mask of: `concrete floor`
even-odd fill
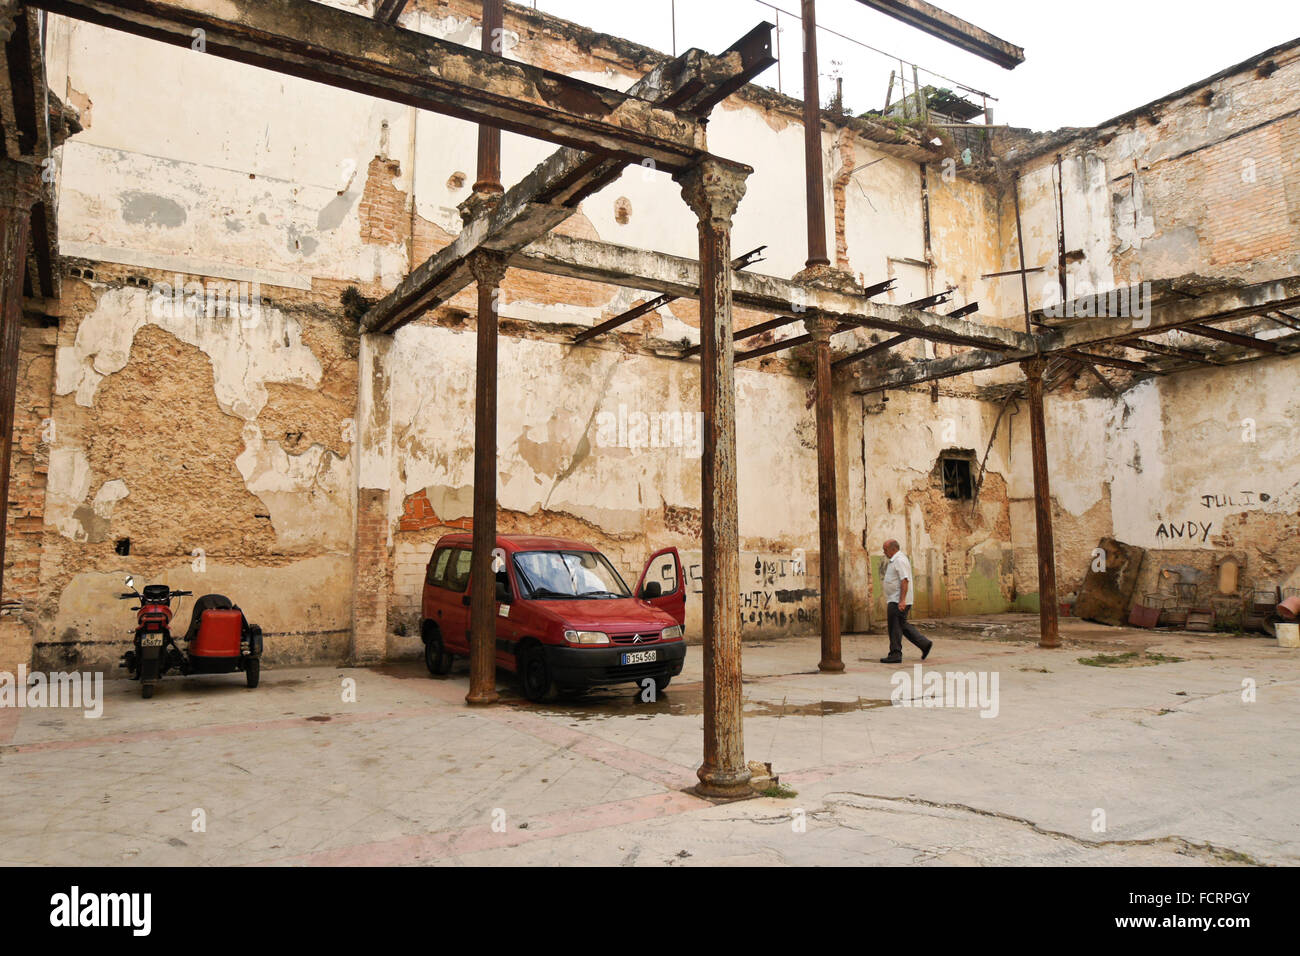
[[[1300,862],[1300,654],[1262,637],[1152,633],[1063,621],[1066,648],[1047,652],[1032,646],[1036,618],[1008,615],[920,624],[938,641],[926,670],[998,673],[998,716],[981,718],[979,709],[890,706],[891,676],[901,668],[876,663],[887,643],[881,635],[846,636],[843,675],[816,674],[817,640],[760,641],[745,648],[747,758],[768,762],[797,796],[713,804],[686,793],[701,757],[701,649],[691,648],[684,674],[652,705],[620,689],[573,703],[537,706],[518,699],[509,675],[500,675],[505,702],[490,709],[467,709],[464,663],[447,679],[433,679],[417,662],[374,669],[307,668],[265,671],[260,689],[248,691],[238,676],[165,680],[150,702],[127,680],[106,683],[104,715],[96,721],[69,710],[0,710],[0,864],[300,864],[943,864],[1205,865]],[[1144,666],[1086,666],[1078,659],[1131,651]],[[356,703],[342,701],[346,678],[356,681]],[[1242,701],[1245,678],[1257,684],[1255,702]],[[908,645],[903,670],[910,672],[917,653]],[[195,810],[205,815],[206,831],[194,831]],[[1150,663],[1152,652],[1187,660]]]

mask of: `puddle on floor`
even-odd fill
[[[512,676],[500,671],[497,686],[501,704],[519,710],[582,722],[620,717],[647,719],[657,715],[695,717],[703,714],[703,684],[698,681],[671,684],[669,688],[659,692],[654,702],[642,701],[642,689],[631,684],[595,689],[579,695],[562,696],[549,703],[533,703],[522,697]],[[745,717],[825,717],[891,706],[890,699],[857,698],[845,701],[819,701],[796,703],[783,700],[745,699],[744,712]],[[467,680],[467,674],[455,671],[445,677],[432,677],[421,662],[404,661],[379,665],[371,668],[374,672],[402,680]]]
[[[660,692],[655,702],[642,701],[640,690],[598,689],[590,693],[541,704],[503,693],[501,699],[511,707],[536,713],[570,718],[580,722],[606,719],[617,716],[633,716],[643,720],[661,714],[677,716],[700,716],[703,712],[703,684],[698,682],[672,686]],[[850,701],[819,701],[800,703],[764,700],[745,699],[743,712],[745,717],[822,717],[892,706],[889,699],[858,698]]]

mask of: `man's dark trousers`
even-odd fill
[[[926,638],[912,625],[907,620],[907,616],[910,610],[900,610],[898,602],[889,602],[887,606],[887,619],[890,642],[889,657],[901,657],[902,651],[902,639],[905,635],[909,641],[925,653],[932,643]]]

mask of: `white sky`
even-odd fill
[[[903,58],[910,89],[912,63],[994,96],[995,122],[1043,130],[1067,126],[1092,126],[1211,75],[1268,48],[1300,36],[1300,0],[1076,0],[1070,3],[1026,0],[937,0],[937,5],[1025,49],[1026,63],[1009,72],[852,0],[818,0],[818,24],[893,55],[893,60],[822,30],[818,41],[823,103],[833,92],[832,74],[838,69],[844,78],[845,105],[855,112],[883,107],[891,69]],[[672,0],[535,0],[540,10],[668,52],[672,52]],[[778,19],[771,7],[756,0],[676,0],[677,51],[694,46],[719,53],[760,21]],[[796,16],[779,15],[782,91],[801,96],[801,28]],[[782,11],[798,14],[799,0],[771,0]],[[757,81],[775,88],[779,79],[774,65]],[[922,84],[951,85],[922,73]]]

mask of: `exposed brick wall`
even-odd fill
[[[471,530],[472,522],[469,518],[446,520],[439,517],[434,510],[423,489],[407,497],[404,502],[403,514],[399,522],[399,531],[416,531],[436,527],[451,529]]]
[[[21,339],[10,478],[4,584],[4,599],[21,600],[30,608],[35,605],[39,592],[39,572],[49,454],[49,440],[53,438],[50,405],[53,370],[53,329],[23,329]]]
[[[382,660],[386,653],[388,610],[388,491],[374,489],[360,489],[358,493],[353,604],[353,641],[352,658],[355,663],[373,663]]]
[[[21,335],[8,501],[3,597],[7,601],[23,601],[22,614],[6,615],[0,625],[0,670],[12,671],[20,664],[30,664],[32,636],[26,622],[34,612],[40,596],[40,569],[50,442],[54,437],[51,424],[50,398],[53,380],[54,330],[41,328],[25,328]]]
[[[393,244],[408,241],[411,231],[411,219],[408,207],[407,193],[397,189],[393,183],[402,172],[399,161],[376,156],[370,162],[366,181],[358,209],[362,242],[379,244]]]
[[[1215,265],[1249,261],[1285,251],[1294,244],[1300,246],[1300,220],[1293,221],[1289,214],[1285,181],[1288,174],[1294,179],[1296,158],[1300,150],[1300,117],[1283,123],[1263,128],[1216,145],[1199,153],[1203,178],[1202,190],[1205,196],[1205,225],[1202,233],[1210,237],[1210,261]],[[1289,140],[1290,151],[1283,150],[1283,140]]]

